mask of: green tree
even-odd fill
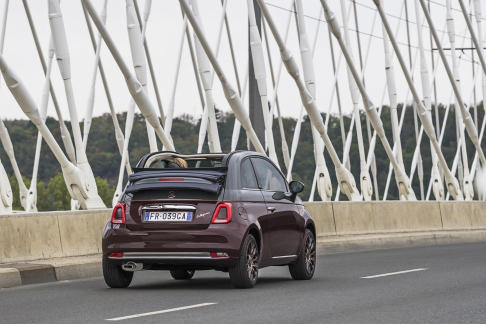
[[[49,210],[68,210],[71,208],[70,203],[70,196],[66,187],[62,173],[58,173],[57,175],[50,179],[48,183],[46,193],[47,191],[46,199],[48,202],[48,206]]]
[[[109,185],[106,179],[104,179],[100,177],[95,177],[98,193],[99,195],[105,204],[108,208],[111,207],[112,203],[113,196],[115,191],[115,187]]]
[[[49,193],[48,194],[46,183],[43,181],[38,181],[37,186],[37,207],[39,211],[47,211],[51,210],[49,203],[49,201],[47,197]]]

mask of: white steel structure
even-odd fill
[[[43,140],[59,162],[74,209],[104,208],[87,154],[97,100],[106,100],[115,135],[113,139],[121,156],[113,203],[117,202],[123,190],[124,179],[133,172],[129,160],[129,148],[137,106],[144,118],[149,150],[177,150],[172,135],[175,117],[185,111],[180,102],[181,93],[194,95],[201,120],[195,146],[202,153],[206,138],[210,153],[239,149],[238,140],[244,133],[257,152],[267,154],[289,181],[299,177],[295,172],[306,113],[309,120],[314,155],[305,157],[313,162],[310,201],[316,192],[322,201],[340,200],[345,196],[349,201],[372,200],[386,199],[391,188],[396,187],[400,200],[433,199],[473,200],[486,198],[486,164],[484,136],[486,121],[484,107],[478,102],[486,100],[485,20],[482,0],[399,0],[394,3],[381,0],[246,0],[244,20],[238,20],[232,10],[235,4],[228,0],[169,0],[178,10],[172,14],[181,20],[176,30],[177,42],[173,45],[149,36],[161,4],[150,0],[102,1],[82,0],[79,13],[85,20],[90,42],[89,63],[75,61],[70,51],[74,42],[63,14],[64,6],[73,5],[67,1],[45,0],[48,15],[30,11],[29,0],[21,1],[28,20],[24,23],[33,38],[36,50],[31,57],[42,65],[41,95],[38,101],[32,96],[33,91],[24,82],[30,75],[16,74],[19,67],[4,51],[6,41],[11,49],[17,45],[9,36],[20,22],[7,20],[12,8],[10,0],[3,0],[0,25],[0,68],[5,82],[0,82],[2,97],[13,95],[17,106],[38,129],[30,187],[26,185],[15,153],[20,149],[11,138],[4,116],[0,112],[0,140],[7,160],[0,161],[0,213],[12,213],[13,197],[18,195],[21,208],[27,211],[37,211],[37,188],[39,168],[45,167],[41,158],[41,148]],[[249,82],[256,82],[263,113],[265,144],[260,142],[249,115],[247,87]],[[166,58],[151,54],[148,46],[154,42],[163,42],[165,51],[175,53],[174,73],[160,73],[159,66]],[[218,127],[217,106],[230,111],[236,116],[231,137],[223,138]],[[45,123],[50,104],[54,106],[63,148],[59,145]],[[90,71],[85,91],[79,91],[73,67],[84,63]],[[118,27],[127,40],[126,45],[106,22],[122,11],[124,20]],[[404,119],[413,116],[414,123],[412,150],[404,137]],[[442,149],[445,133],[452,134],[456,142],[453,157]],[[116,102],[121,93],[128,100],[123,109],[128,111],[122,127]],[[385,152],[389,169],[375,167],[377,146]],[[382,118],[385,96],[389,104],[391,130],[385,130]],[[329,123],[333,114],[336,121],[340,139],[332,138]],[[115,89],[110,80],[123,76],[125,89]],[[283,116],[290,111],[295,124],[290,132]],[[252,58],[255,80],[248,80],[248,57]],[[298,96],[297,105],[289,109],[288,91]],[[69,113],[72,135],[62,115],[63,110]],[[209,6],[217,10],[214,21],[209,21]],[[15,177],[19,192],[12,192],[11,175]],[[42,19],[49,28],[48,33],[37,27]],[[362,120],[367,120],[367,133],[363,137]],[[446,128],[448,120],[454,120],[453,132]],[[479,99],[470,104],[478,86]],[[183,66],[186,54],[190,59],[189,68]],[[192,84],[184,82],[188,69]],[[467,41],[473,45],[470,49],[461,46]],[[84,117],[82,128],[78,118],[80,114]],[[402,52],[408,49],[408,63]],[[473,69],[465,68],[472,59]],[[170,85],[165,91],[158,84]],[[447,107],[442,110],[438,108],[441,102]],[[436,99],[446,92],[446,99]],[[389,181],[393,172],[396,182]],[[407,29],[400,32],[401,24]],[[104,96],[99,89],[102,83]]]

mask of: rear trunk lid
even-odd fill
[[[129,183],[125,190],[127,206],[126,225],[130,230],[157,230],[204,229],[209,226],[217,202],[221,199],[224,189],[226,170],[222,168],[216,169],[210,169],[145,170],[137,172],[129,177]]]

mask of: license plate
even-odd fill
[[[145,222],[188,222],[192,221],[193,213],[185,211],[162,211],[158,212],[145,212],[144,219]]]

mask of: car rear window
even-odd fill
[[[141,168],[144,169],[163,169],[186,168],[196,169],[201,168],[219,168],[223,166],[223,162],[224,154],[212,154],[204,155],[206,154],[198,155],[177,155],[162,153],[148,157]]]
[[[202,159],[185,159],[187,164],[187,168],[218,168],[222,166],[222,159],[211,159],[206,158]],[[167,159],[164,159],[156,161],[150,164],[147,168],[153,169],[176,168],[178,164],[173,162],[171,158]]]

